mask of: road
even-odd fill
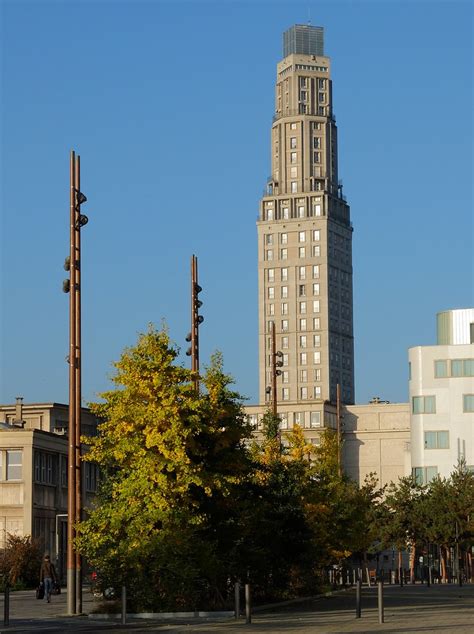
[[[438,634],[474,634],[474,585],[466,585],[461,588],[454,585],[437,585],[429,587],[419,585],[402,587],[385,585],[385,623],[378,624],[377,601],[377,592],[375,588],[363,588],[362,619],[355,619],[355,595],[353,590],[327,597],[256,613],[250,625],[246,625],[243,619],[237,621],[228,619],[215,622],[184,621],[167,624],[140,621],[122,626],[112,622],[95,621],[87,617],[65,617],[66,606],[65,595],[53,598],[53,603],[49,604],[36,601],[33,593],[15,593],[11,595],[11,607],[10,628],[0,627],[0,633],[13,632],[39,632],[50,633],[69,632],[94,633],[155,632],[181,634],[249,634],[257,633],[322,634],[368,633],[373,632],[392,634],[429,633]],[[84,610],[91,610],[93,603],[92,598],[85,594]],[[3,600],[0,605],[3,615]]]

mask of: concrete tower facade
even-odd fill
[[[324,33],[321,27],[295,25],[284,33],[284,58],[277,66],[275,109],[271,133],[271,173],[261,202],[258,223],[259,313],[259,366],[260,404],[269,400],[268,388],[271,383],[271,328],[274,321],[276,334],[276,348],[283,353],[277,393],[279,405],[312,405],[311,409],[323,411],[324,401],[336,401],[336,385],[340,385],[341,402],[348,404],[354,403],[353,299],[352,294],[352,230],[349,207],[343,195],[338,173],[337,128],[333,111],[330,60],[324,54]]]

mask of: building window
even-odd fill
[[[313,363],[316,365],[320,364],[321,359],[321,355],[320,351],[317,351],[313,352]]]
[[[315,205],[313,209],[314,215],[315,216],[321,216],[321,205]]]
[[[289,388],[282,388],[282,400],[289,400]]]
[[[268,208],[266,214],[267,212],[267,220],[273,220],[273,209]]]
[[[288,346],[288,341],[289,341],[287,336],[283,336],[281,339],[281,348],[284,349],[288,349],[289,345]]]
[[[297,161],[297,152],[291,152],[290,157],[291,164],[292,163],[296,163]]]
[[[314,300],[313,303],[313,313],[319,313],[320,311],[320,300]]]
[[[310,427],[313,428],[317,428],[321,426],[321,413],[319,412],[311,412],[310,415]]]
[[[281,306],[281,315],[288,315],[288,303],[282,303]]]
[[[293,178],[297,178],[297,168],[298,167],[294,166],[290,168],[290,177]]]
[[[303,297],[306,296],[306,288],[304,284],[300,284],[299,286],[298,284],[298,295],[299,297]]]
[[[304,386],[300,388],[300,396],[302,400],[306,400],[308,397],[308,388]]]
[[[297,186],[297,181],[291,181],[291,193],[296,193],[298,191]]]
[[[286,260],[288,255],[287,250],[288,249],[284,248],[280,250],[280,257],[282,260]]]
[[[304,418],[305,420],[304,412],[295,412],[293,416],[294,418],[294,424],[298,425],[301,427],[305,426],[304,425]]]
[[[274,316],[275,314],[275,305],[272,303],[271,302],[268,306],[268,313],[270,316]]]
[[[306,314],[306,302],[300,302],[299,305],[299,312],[302,314]]]
[[[302,335],[301,337],[300,335],[300,347],[302,348],[306,348],[307,346],[307,339],[306,335]]]
[[[313,137],[313,145],[314,149],[320,149],[321,147],[321,137]]]
[[[289,357],[288,353],[284,353],[282,357],[282,363],[284,367],[288,366],[289,362]]]
[[[313,330],[320,330],[320,318],[313,318]]]
[[[282,383],[286,384],[287,383],[289,382],[289,372],[287,371],[283,371],[282,374]]]
[[[321,381],[321,369],[318,368],[314,370],[314,380],[317,381]]]
[[[429,414],[436,413],[436,396],[417,396],[412,398],[412,414]]]
[[[447,367],[447,361],[445,360],[438,360],[434,362],[435,364],[435,378],[445,378],[448,376]]]
[[[416,483],[422,485],[428,483],[436,477],[438,473],[438,470],[436,466],[431,466],[429,467],[414,467],[412,470],[412,475]]]
[[[300,382],[305,383],[307,382],[307,370],[300,370]]]
[[[22,480],[22,450],[6,450],[6,480]]]
[[[281,298],[288,298],[288,287],[286,286],[282,286],[281,289]]]
[[[270,246],[273,245],[273,234],[266,234],[265,237],[265,244]]]
[[[321,397],[321,387],[319,386],[315,386],[314,389],[314,396],[316,399],[320,399]]]
[[[463,412],[465,413],[469,413],[474,412],[474,394],[464,394],[463,397]]]
[[[305,242],[306,236],[304,231],[300,231],[298,234],[298,241],[301,243]]]
[[[295,137],[290,137],[290,147],[291,149],[295,149],[297,146],[297,138]]]
[[[461,377],[463,374],[463,364],[462,360],[457,359],[451,361],[451,376],[454,377]]]
[[[300,365],[306,365],[307,363],[307,354],[306,352],[302,352],[301,354],[300,352]]]
[[[320,245],[313,245],[312,248],[312,253],[313,257],[319,257],[321,252],[321,250]]]
[[[316,241],[320,241],[320,230],[313,230],[313,240]]]
[[[290,127],[292,130],[296,130],[297,128],[297,124],[293,122],[294,123],[291,123]]]
[[[274,282],[275,276],[275,271],[272,267],[271,269],[267,269],[267,276],[268,282]]]
[[[281,271],[281,281],[283,282],[288,280],[288,268],[282,268]]]
[[[320,335],[318,334],[314,335],[313,336],[313,347],[320,347]]]
[[[282,211],[283,219],[289,219],[289,208],[287,207],[283,207]]]
[[[300,258],[304,258],[305,256],[305,247],[299,247],[298,251],[299,257]]]
[[[316,151],[313,154],[313,161],[316,163],[320,163],[320,152]]]
[[[268,261],[272,261],[273,259],[273,249],[268,249],[266,252],[266,260]]]
[[[306,278],[306,267],[304,266],[300,266],[299,268],[298,266],[299,279],[301,280],[305,280]]]
[[[449,449],[449,431],[425,431],[424,436],[424,443],[425,449]]]
[[[320,293],[320,287],[319,283],[314,283],[313,286],[313,295],[318,296]]]
[[[312,277],[315,279],[319,279],[320,273],[320,269],[319,265],[313,265],[312,270]]]
[[[287,244],[288,240],[288,235],[287,233],[284,233],[280,234],[280,243],[283,244]]]
[[[287,321],[286,319],[281,321],[281,328],[282,332],[288,332],[288,319]]]
[[[303,206],[298,206],[298,217],[300,218],[304,218],[305,214],[305,207]]]
[[[270,299],[274,299],[275,295],[275,288],[273,287],[268,287],[268,298]]]
[[[301,318],[299,323],[300,327],[300,331],[306,331],[307,327],[307,322],[305,318]]]

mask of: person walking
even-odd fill
[[[45,555],[41,566],[40,575],[40,583],[44,583],[44,596],[48,603],[51,601],[51,595],[53,587],[53,583],[57,583],[57,577],[56,572],[54,566],[50,560],[50,555]]]

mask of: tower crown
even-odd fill
[[[293,54],[299,54],[320,56],[324,56],[324,31],[323,27],[307,25],[294,25],[284,32],[283,37],[283,53],[284,57]]]

